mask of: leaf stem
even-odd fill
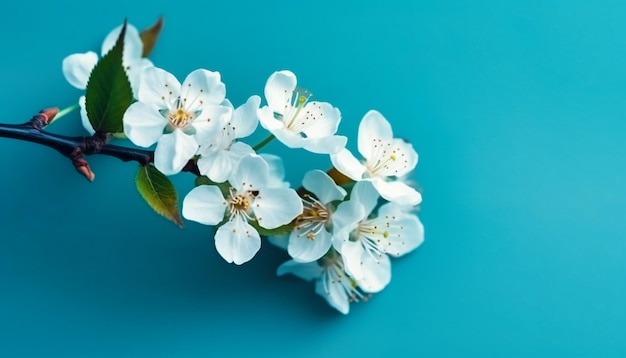
[[[270,135],[260,142],[253,147],[253,150],[256,152],[263,148],[266,145],[272,141],[275,137],[273,134],[270,134]]]

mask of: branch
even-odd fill
[[[88,163],[82,156],[99,154],[117,158],[125,162],[134,161],[145,166],[154,161],[154,152],[135,148],[131,148],[108,144],[111,136],[107,134],[97,133],[90,137],[77,136],[73,137],[60,135],[44,131],[44,127],[49,124],[58,112],[57,107],[41,111],[27,122],[17,125],[0,123],[0,137],[10,138],[39,144],[54,149],[64,156],[70,159],[78,172],[92,182],[95,176]],[[191,159],[182,170],[200,176],[197,166]]]

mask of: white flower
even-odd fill
[[[124,40],[123,63],[127,74],[135,97],[137,97],[140,81],[141,74],[144,68],[153,66],[152,62],[146,58],[142,58],[143,46],[139,32],[133,25],[127,24],[126,32]],[[67,56],[62,62],[62,71],[67,81],[73,86],[82,90],[86,89],[87,83],[91,72],[97,63],[99,59],[98,55],[92,51],[84,53],[78,53]],[[113,48],[122,29],[122,24],[111,31],[106,37],[102,45],[101,51],[102,57]],[[80,96],[79,102],[82,124],[87,131],[92,134],[95,132],[87,116],[85,108],[85,96]]]
[[[289,273],[308,281],[315,280],[315,292],[326,299],[329,304],[343,314],[349,313],[349,302],[367,301],[371,296],[363,293],[359,286],[359,282],[347,274],[344,269],[344,265],[341,256],[334,251],[331,251],[323,258],[317,262],[302,263],[292,260],[283,263],[276,271],[279,276]]]
[[[315,195],[304,194],[303,201],[304,211],[296,218],[294,230],[290,234],[287,250],[289,254],[295,261],[304,262],[311,262],[317,260],[327,253],[331,246],[333,234],[333,224],[332,215],[337,201],[341,201],[346,195],[346,191],[338,186],[334,182],[325,172],[318,170],[308,171],[303,180],[303,188]]]
[[[389,282],[391,278],[391,265],[388,255],[401,256],[417,248],[424,241],[424,229],[418,218],[407,211],[407,207],[390,202],[383,205],[375,216],[370,216],[378,202],[378,195],[370,183],[364,181],[356,183],[352,191],[350,200],[340,204],[335,213],[336,225],[342,225],[336,235],[335,248],[340,251],[345,263],[347,271],[357,280],[365,292],[377,292],[383,289]]]
[[[353,154],[345,148],[336,154],[331,154],[331,160],[335,168],[354,181],[369,180],[384,199],[404,205],[418,205],[421,201],[421,194],[397,178],[404,176],[414,169],[418,160],[418,156],[412,145],[399,138],[394,138],[390,124],[379,112],[371,110],[366,114],[359,125],[358,138],[358,151],[365,159],[363,163],[356,159]]]
[[[171,73],[155,67],[150,67],[144,70],[138,95],[138,100],[129,107],[123,117],[125,135],[135,144],[141,147],[148,147],[157,142],[154,157],[155,166],[164,174],[171,175],[178,173],[197,152],[200,143],[209,140],[211,136],[217,135],[216,130],[224,118],[232,116],[232,108],[220,105],[225,100],[225,85],[221,82],[219,73],[201,69],[195,70],[188,75],[182,85]]]
[[[273,188],[267,186],[269,168],[266,162],[260,157],[256,155],[248,155],[242,159],[228,180],[229,186],[228,193],[225,197],[217,186],[202,185],[191,190],[184,199],[182,213],[185,218],[207,225],[216,225],[225,221],[218,229],[215,235],[215,243],[217,251],[228,263],[232,262],[239,265],[251,260],[260,248],[261,242],[259,232],[250,224],[253,223],[265,229],[273,229],[289,223],[302,212],[302,204],[295,190],[287,188]]]
[[[268,105],[259,110],[259,119],[262,126],[290,148],[303,148],[311,152],[324,154],[335,153],[344,148],[347,141],[346,137],[335,135],[341,118],[339,110],[328,103],[324,102],[308,101],[310,94],[296,88],[296,76],[291,72],[286,70],[273,73],[269,78],[265,87],[265,95]]]
[[[223,117],[222,122],[218,126],[218,134],[208,138],[210,139],[201,144],[198,153],[200,156],[197,162],[200,173],[207,176],[213,181],[219,183],[226,181],[235,167],[243,156],[254,153],[253,148],[242,142],[236,141],[237,139],[246,137],[253,133],[259,123],[256,115],[260,102],[260,96],[251,96],[245,104],[234,110],[232,117]],[[226,99],[223,104],[233,109],[232,104]]]

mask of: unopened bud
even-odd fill
[[[77,165],[76,170],[88,180],[91,182],[93,182],[95,178],[95,173],[90,169],[89,165],[85,165],[83,166],[78,166]]]
[[[59,111],[60,110],[56,107],[52,107],[52,108],[45,109],[40,111],[39,113],[43,118],[43,122],[46,126],[47,125],[52,121]]]

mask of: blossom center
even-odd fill
[[[397,176],[407,170],[409,164],[404,150],[400,146],[396,145],[389,141],[384,141],[380,139],[374,139],[372,154],[366,164],[366,175],[369,175],[370,177],[379,176],[387,177],[392,176]]]
[[[307,239],[314,240],[316,235],[322,230],[326,228],[326,225],[330,223],[331,213],[321,202],[308,194],[304,194],[302,199],[303,205],[303,212],[295,220],[295,230],[303,231],[297,236],[306,236]]]
[[[188,126],[190,122],[192,122],[195,117],[195,115],[186,111],[182,108],[178,108],[178,109],[174,111],[170,111],[168,118],[172,126],[182,129]]]
[[[321,106],[315,104],[317,102],[311,102],[314,108],[308,106],[305,110],[305,106],[311,96],[310,92],[304,89],[297,89],[292,92],[291,101],[285,105],[285,112],[282,118],[286,129],[296,134],[304,135],[302,132],[312,125],[315,121],[323,115],[322,113],[314,113],[314,111],[321,110]]]
[[[231,209],[231,211],[240,212],[247,212],[250,206],[250,202],[248,198],[240,194],[238,194],[233,197],[232,196],[229,204]]]

